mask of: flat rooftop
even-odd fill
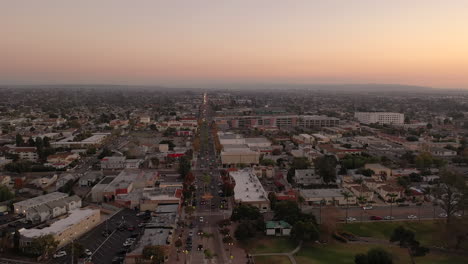
[[[258,201],[259,202],[268,201],[267,194],[264,189],[258,178],[252,172],[252,170],[248,169],[238,171],[230,172],[230,176],[234,179],[235,183],[234,192],[235,200],[238,201],[250,202],[254,202]]]
[[[301,189],[300,191],[301,195],[305,198],[317,198],[336,197],[342,197],[343,195],[342,193],[343,189]]]
[[[19,230],[20,234],[25,237],[32,238],[50,234],[56,234],[61,232],[65,230],[79,222],[94,214],[97,212],[99,213],[99,210],[91,209],[82,209],[78,210],[72,210],[68,217],[59,220],[53,223],[48,227],[41,229],[31,228],[33,229],[25,229]]]
[[[33,207],[46,203],[64,198],[69,196],[70,195],[64,193],[58,192],[53,192],[48,194],[39,196],[26,200],[18,202],[13,205],[18,206],[20,206]]]

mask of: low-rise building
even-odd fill
[[[279,236],[289,236],[292,229],[292,226],[288,223],[284,221],[267,221],[265,224],[265,229],[266,235]]]
[[[259,180],[252,171],[251,169],[246,169],[238,171],[233,171],[229,173],[231,178],[235,181],[234,194],[234,199],[237,204],[245,204],[254,206],[259,208],[260,212],[267,212],[270,208],[270,202],[267,197],[267,194]]]
[[[343,194],[344,190],[342,189],[300,189],[300,194],[304,199],[304,201],[310,205],[324,203],[328,205],[337,205],[356,204],[356,196],[349,197],[347,202]]]
[[[388,177],[392,176],[392,170],[389,168],[378,163],[371,163],[373,164],[368,163],[370,164],[365,164],[364,168],[372,170],[377,175],[379,175],[385,178]]]
[[[296,169],[295,172],[294,178],[294,182],[299,185],[307,186],[310,185],[319,185],[324,183],[322,179],[319,175],[315,173],[315,169],[301,169],[303,170]]]
[[[44,195],[43,195],[29,199],[15,203],[13,204],[14,210],[15,213],[20,214],[25,214],[28,209],[31,208],[39,206],[45,204],[49,202],[60,200],[65,198],[69,195],[64,193],[58,192],[54,192]]]
[[[47,227],[40,229],[35,228],[29,229],[19,229],[20,237],[20,246],[25,247],[30,246],[32,241],[36,238],[46,235],[52,235],[59,243],[58,247],[61,247],[72,241],[93,228],[100,223],[100,211],[91,209],[83,209],[79,210],[74,210],[66,217],[58,220]]]

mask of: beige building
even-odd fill
[[[225,165],[246,164],[258,164],[259,162],[260,156],[260,152],[257,152],[249,150],[233,150],[231,151],[223,151],[221,152],[221,156],[222,164]]]
[[[376,163],[371,163],[373,164],[365,164],[365,169],[371,169],[376,174],[384,177],[388,177],[392,176],[392,170],[389,168],[380,164]]]
[[[49,226],[41,229],[31,228],[33,229],[20,229],[19,232],[21,236],[20,242],[20,246],[24,247],[29,246],[34,239],[45,235],[53,235],[54,237],[59,243],[58,247],[62,247],[90,230],[100,223],[100,210],[90,209],[83,209],[79,210],[72,210],[68,216],[53,223]]]
[[[356,196],[349,197],[347,202],[343,194],[346,190],[342,189],[301,189],[300,194],[309,205],[318,204],[322,201],[324,201],[326,205],[337,205],[356,204]]]

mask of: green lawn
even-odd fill
[[[416,264],[464,264],[468,263],[468,257],[454,256],[447,255],[443,254],[439,254],[429,253],[429,254],[423,257],[416,257],[415,260]]]
[[[288,257],[284,256],[257,256],[254,258],[256,264],[291,264],[291,263]]]
[[[442,224],[440,221],[404,221],[400,222],[382,222],[360,223],[353,223],[343,224],[341,227],[342,230],[352,233],[358,236],[367,237],[371,237],[383,239],[389,239],[394,229],[401,225],[408,229],[414,231],[416,235],[416,239],[420,241],[424,245],[434,245],[435,240],[434,233],[438,230],[438,226]]]
[[[249,241],[243,244],[243,248],[251,254],[268,253],[286,253],[292,251],[298,245],[287,238],[273,237],[268,237],[264,236],[266,237],[261,237],[254,240]]]
[[[306,245],[294,256],[298,264],[327,264],[331,263],[336,264],[354,264],[354,255],[361,253],[366,253],[371,248],[376,247],[375,245],[365,244],[341,244],[318,245]],[[395,246],[384,248],[393,254],[395,260],[394,264],[406,264],[411,263],[406,250]]]

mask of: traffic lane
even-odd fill
[[[400,207],[394,206],[392,209],[392,216],[399,220],[408,220],[408,215],[414,215],[421,219],[425,219],[438,218],[439,214],[444,211],[436,206],[434,214],[434,206],[420,206]],[[370,210],[364,210],[360,207],[350,207],[348,210],[348,217],[356,218],[357,221],[363,220],[370,220],[370,216],[377,216],[381,217],[390,216],[390,205],[385,207],[374,207]],[[314,207],[306,209],[307,212],[312,212],[318,219],[320,216],[320,207]],[[336,207],[339,211],[339,217],[344,220],[346,216],[346,207]],[[322,207],[322,213],[326,216],[325,211],[327,207]]]

